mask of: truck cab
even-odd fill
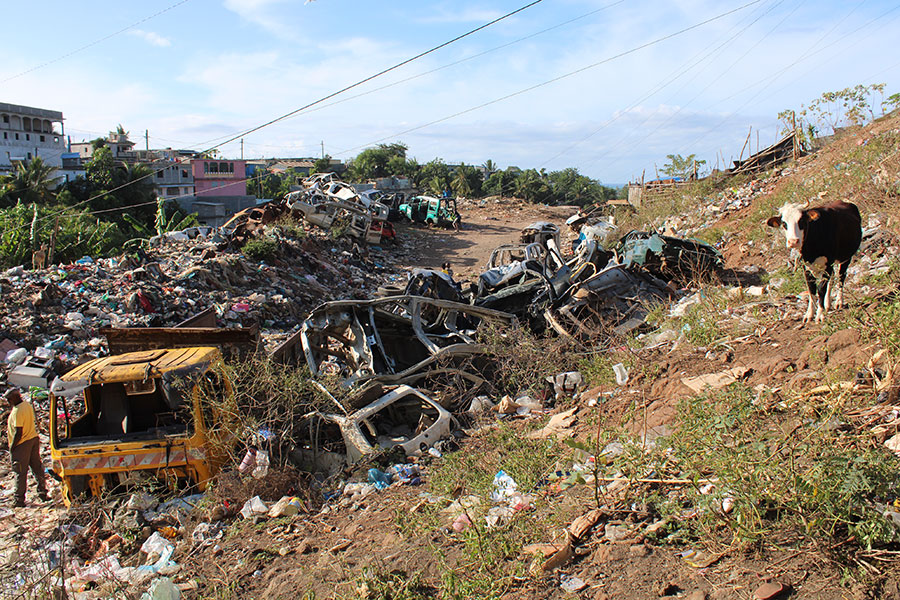
[[[190,347],[132,352],[100,358],[82,364],[53,382],[50,392],[50,444],[53,469],[62,482],[63,499],[68,506],[81,496],[99,497],[107,491],[152,478],[173,488],[191,487],[201,491],[224,463],[231,443],[229,422],[233,397],[233,388],[224,370],[220,351],[214,347]]]

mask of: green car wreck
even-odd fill
[[[456,207],[456,200],[452,198],[438,198],[430,196],[416,196],[399,206],[400,215],[410,221],[418,223],[425,223],[430,226],[452,227],[459,230],[461,222],[461,216]]]

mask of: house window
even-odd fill
[[[229,171],[228,169],[229,163],[227,163],[223,162],[219,164],[219,172],[222,173],[228,173]]]
[[[46,140],[45,141],[45,136],[43,135],[38,136],[40,137],[40,142],[45,142]]]
[[[4,134],[4,139],[8,139],[8,135],[5,131]]]
[[[212,162],[208,164],[210,168],[209,172],[214,174],[218,174],[219,172],[219,167],[218,163],[214,162]]]
[[[164,176],[164,174],[162,170],[156,172],[156,177],[159,178],[163,178]]]
[[[32,155],[29,151],[27,154],[27,159],[30,160],[32,159]]]
[[[176,187],[169,187],[171,188],[167,188],[166,192],[168,196],[174,196],[178,195],[178,188]]]
[[[19,140],[19,133],[16,133],[15,135],[15,139],[18,140]]]
[[[209,167],[209,163],[205,162],[204,163],[204,173],[207,174],[210,172]]]
[[[9,115],[4,114],[3,116],[2,114],[2,121],[3,123],[8,124],[10,121]]]
[[[188,172],[186,169],[182,169],[181,172],[181,177],[183,178],[187,178],[188,176]]]
[[[30,134],[26,134],[26,141],[30,141]]]

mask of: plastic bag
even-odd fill
[[[244,503],[240,513],[245,519],[247,519],[259,514],[266,514],[269,510],[265,503],[261,500],[259,496],[255,496]]]
[[[503,502],[516,493],[517,489],[517,483],[507,474],[502,470],[495,475],[493,482],[494,491],[490,495],[490,499],[495,502]]]

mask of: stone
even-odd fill
[[[630,546],[629,550],[629,554],[633,557],[644,557],[650,554],[650,549],[644,544],[638,544]]]

